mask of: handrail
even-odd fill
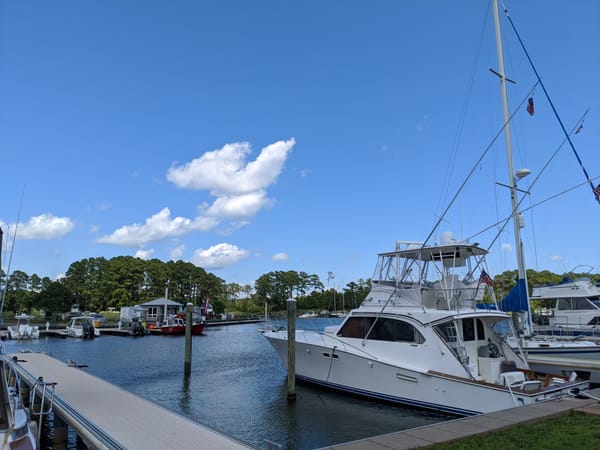
[[[64,421],[71,426],[84,441],[89,446],[100,449],[115,450],[126,450],[127,447],[120,443],[107,432],[101,428],[66,402],[57,395],[53,397],[53,408]],[[42,389],[46,389],[39,384],[36,385],[38,378],[34,377],[29,371],[21,366],[14,364],[15,370],[20,373],[21,380],[26,382],[34,391],[43,394]]]

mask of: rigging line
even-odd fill
[[[473,64],[472,71],[467,84],[467,91],[462,105],[460,117],[457,126],[456,133],[453,140],[452,149],[452,154],[448,163],[446,182],[442,193],[438,202],[437,208],[439,208],[442,201],[441,197],[445,197],[449,189],[450,181],[450,175],[453,171],[460,142],[465,123],[465,119],[472,94],[475,77],[477,72],[478,62],[481,56],[481,50],[483,45],[485,32],[487,28],[487,23],[491,8],[491,3],[488,2],[488,7],[486,11],[481,30],[475,60]]]
[[[421,248],[425,248],[426,244],[436,231],[447,213],[458,197],[460,193],[464,188],[467,182],[471,177],[483,159],[495,143],[497,139],[501,136],[504,130],[534,90],[538,83],[536,82],[508,119],[502,126],[495,135],[472,168],[447,206],[424,241]]]
[[[564,145],[567,140],[565,137],[560,144],[541,169],[536,176],[532,182],[529,186],[528,191],[534,186],[548,167],[560,150]],[[579,125],[584,121],[587,114],[590,108],[588,108],[581,117],[572,128],[569,133],[570,135],[577,130]],[[535,230],[533,230],[534,252],[537,267],[537,253],[535,253],[535,249],[537,248],[535,234]],[[531,216],[532,225],[533,223],[533,216]],[[522,203],[519,201],[519,205]]]
[[[587,184],[587,180],[576,185],[561,191],[533,204],[530,206],[521,210],[521,212],[526,212],[545,203],[558,197],[568,193],[581,187]],[[468,237],[469,240],[474,238],[499,225],[500,224],[504,223],[504,225],[501,229],[500,233],[503,231],[507,224],[513,216],[513,213],[507,217],[491,225]],[[495,242],[498,236],[497,235],[488,249],[492,246]],[[591,179],[593,181],[600,178],[600,175]]]
[[[509,221],[516,213],[525,198],[525,195],[517,202],[517,210],[513,210],[511,214],[506,218],[501,220],[479,232],[467,238],[469,240],[496,226],[503,224],[498,231],[496,235],[487,249],[489,251],[506,227]],[[536,176],[528,188],[528,192],[538,182],[542,174],[547,168],[560,149],[565,145],[566,137],[560,144]],[[561,192],[525,209],[521,210],[521,212],[525,212],[531,210],[533,207],[564,194],[587,183],[587,181],[574,187]],[[572,128],[570,133],[572,133],[576,128],[584,119],[589,110],[589,107]]]
[[[0,303],[0,323],[4,322],[3,321],[3,309],[5,301],[9,278],[11,263],[12,265],[12,257],[13,257],[16,238],[21,213],[24,194],[24,186],[21,193],[21,194],[17,216],[17,219],[13,236],[13,240],[6,273],[6,278],[3,291],[2,289]]]
[[[555,116],[558,121],[563,132],[586,178],[587,184],[588,182],[597,201],[600,205],[600,196],[597,196],[595,192],[595,188],[581,160],[569,135],[566,130],[564,125],[544,85],[522,40],[508,12],[508,10],[504,4],[502,4],[506,16],[509,21],[533,71],[548,101]]]

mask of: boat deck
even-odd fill
[[[55,411],[86,441],[92,443],[94,448],[124,448],[128,449],[169,448],[182,448],[189,449],[212,448],[237,450],[252,448],[201,424],[197,423],[87,373],[79,368],[67,365],[45,354],[39,353],[21,353],[9,355],[17,358],[17,367],[22,380],[30,385],[41,376],[47,382],[55,382]]]

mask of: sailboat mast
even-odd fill
[[[494,20],[496,39],[497,54],[498,58],[500,86],[504,121],[505,126],[504,129],[506,149],[508,172],[512,211],[515,245],[517,255],[518,273],[519,282],[524,284],[524,290],[521,294],[526,296],[527,310],[527,327],[530,335],[532,331],[531,314],[528,296],[527,274],[526,273],[520,229],[523,225],[523,217],[518,211],[518,204],[516,183],[517,179],[514,170],[513,163],[511,131],[507,95],[505,70],[504,66],[503,53],[499,13],[498,4],[498,0],[493,0]]]

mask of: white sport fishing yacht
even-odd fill
[[[326,328],[324,332],[297,330],[295,334],[296,376],[299,380],[358,395],[461,415],[475,415],[574,395],[590,387],[586,381],[555,377],[542,380],[535,378],[520,350],[511,348],[505,337],[515,334],[510,316],[496,308],[495,298],[484,268],[487,251],[477,245],[455,241],[449,233],[443,233],[441,244],[428,246],[398,242],[394,251],[380,254],[372,281],[372,289],[361,306],[351,311],[341,325]],[[287,367],[288,333],[284,330],[263,333],[276,350],[283,364]]]

